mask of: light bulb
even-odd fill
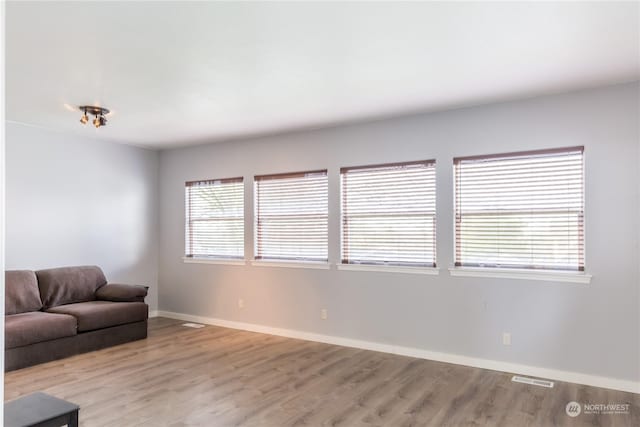
[[[97,128],[98,128],[102,125],[101,124],[100,120],[98,116],[96,116],[93,121],[94,126]]]
[[[86,124],[88,121],[88,117],[85,112],[85,114],[83,114],[80,120],[80,121],[82,124]]]

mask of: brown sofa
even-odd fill
[[[17,270],[5,271],[5,370],[10,371],[76,354],[95,350],[147,337],[148,305],[144,303],[148,287],[131,285],[108,284],[101,269],[95,266],[57,268],[37,271]]]

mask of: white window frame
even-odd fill
[[[329,232],[328,228],[329,220],[329,208],[328,203],[329,199],[328,172],[327,168],[320,170],[315,170],[299,172],[258,175],[254,176],[254,190],[253,195],[254,205],[253,220],[254,240],[253,244],[254,250],[254,258],[251,262],[251,266],[266,267],[312,268],[317,269],[330,269],[329,258]],[[327,232],[326,241],[326,258],[318,259],[302,257],[275,257],[265,256],[259,253],[259,226],[260,216],[259,216],[258,187],[258,181],[268,179],[284,179],[298,176],[302,177],[308,175],[310,176],[323,174],[326,181],[327,200],[326,211]]]
[[[340,206],[340,235],[339,239],[340,245],[339,251],[340,257],[340,261],[336,264],[338,270],[357,271],[367,271],[417,274],[436,275],[440,272],[437,266],[437,208],[434,208],[433,219],[434,228],[433,232],[434,236],[434,255],[433,264],[419,264],[405,263],[382,260],[372,260],[370,261],[362,260],[358,262],[348,262],[344,257],[345,229],[344,231],[345,214],[344,209],[344,188],[343,184],[344,174],[350,171],[361,169],[363,170],[381,168],[387,168],[418,165],[422,165],[433,168],[435,190],[434,191],[434,198],[437,198],[436,159],[425,160],[368,165],[364,166],[344,167],[340,168],[340,192],[339,196]]]
[[[584,270],[562,270],[496,266],[473,266],[457,265],[457,244],[456,215],[457,209],[456,202],[456,178],[455,163],[459,158],[454,158],[453,167],[453,216],[452,220],[453,234],[452,257],[454,261],[454,265],[448,268],[450,275],[459,277],[494,278],[531,280],[540,281],[563,282],[589,284],[593,276],[586,272],[586,224],[585,211],[586,203],[584,202],[586,189],[585,174],[586,163],[584,146],[553,149],[527,151],[512,153],[508,153],[484,156],[461,157],[465,159],[475,157],[481,158],[492,157],[503,157],[530,154],[540,152],[551,152],[555,151],[559,153],[574,150],[582,150],[582,180],[583,186],[582,190],[583,206],[583,236],[582,245]]]
[[[185,182],[185,199],[187,196],[187,191],[190,186],[211,184],[212,185],[223,185],[229,183],[240,183],[242,188],[242,217],[237,219],[241,219],[242,227],[242,246],[241,251],[242,255],[236,256],[227,256],[218,254],[208,255],[188,253],[188,248],[191,243],[187,236],[190,224],[193,220],[189,216],[185,205],[185,217],[184,254],[182,258],[184,263],[241,265],[245,265],[245,248],[244,235],[246,216],[245,218],[244,199],[245,186],[243,177],[235,177],[233,178],[198,180]],[[184,204],[187,205],[187,199]]]

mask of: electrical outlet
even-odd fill
[[[328,318],[328,314],[327,309],[322,309],[321,308],[320,317],[322,320],[326,320]]]
[[[508,346],[512,345],[511,344],[511,333],[509,333],[505,332],[504,334],[503,332],[503,339],[502,337],[503,343],[503,345]]]
[[[238,308],[243,309],[245,306],[244,301],[241,297],[239,300],[238,298]]]

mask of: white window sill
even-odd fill
[[[260,260],[255,260],[251,261],[251,266],[270,267],[297,268],[318,269],[323,269],[327,270],[330,269],[330,264],[327,262],[301,261],[297,261],[293,260],[289,261],[282,261]]]
[[[471,267],[451,267],[449,270],[451,276],[472,277],[504,278],[513,279],[535,280],[578,283],[589,284],[592,276],[584,272],[562,271],[551,271],[519,269],[495,268]]]
[[[184,263],[203,264],[228,265],[246,265],[246,261],[243,259],[235,259],[213,258],[202,258],[182,257]]]
[[[385,272],[390,273],[405,273],[414,274],[435,275],[439,275],[439,269],[434,267],[415,267],[403,266],[385,265],[363,264],[347,264],[337,263],[337,270],[358,271]]]

